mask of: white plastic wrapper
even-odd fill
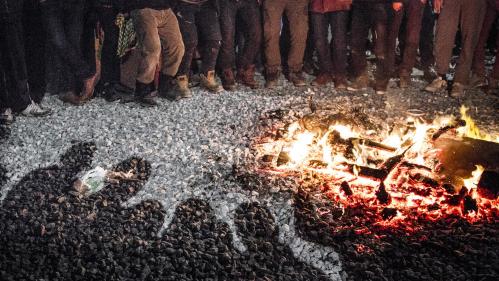
[[[83,175],[79,181],[80,181],[80,187],[84,190],[86,194],[92,194],[97,192],[104,188],[107,177],[107,171],[98,165],[97,167],[87,172]]]

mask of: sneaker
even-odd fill
[[[399,85],[400,88],[404,89],[409,87],[411,83],[411,79],[410,76],[407,76],[403,75],[405,76],[400,76],[400,80]]]
[[[353,83],[349,86],[347,88],[348,91],[354,92],[363,91],[367,90],[367,89],[369,82],[367,75],[362,75],[358,77],[357,77]]]
[[[201,84],[204,88],[212,92],[216,93],[222,91],[223,89],[218,83],[215,78],[215,72],[216,71],[213,70],[209,71],[205,74],[200,74]]]
[[[465,86],[462,84],[458,82],[454,82],[452,88],[450,95],[451,97],[456,98],[460,98],[464,97],[465,91]]]
[[[227,91],[234,91],[236,88],[236,83],[233,70],[231,68],[223,70],[222,78],[221,76],[222,84],[223,88]]]
[[[306,86],[306,82],[304,77],[302,71],[297,71],[299,72],[290,72],[288,76],[288,80],[293,83],[295,87],[301,87]]]
[[[20,113],[23,115],[29,117],[40,117],[48,115],[51,113],[51,110],[47,108],[44,108],[38,104],[33,101]]]
[[[480,75],[473,73],[471,79],[470,77],[470,82],[469,84],[471,88],[478,88],[483,87],[487,85],[487,82],[485,76]]]
[[[267,72],[266,75],[266,79],[265,88],[269,89],[273,89],[277,87],[278,82],[280,74],[279,71],[273,71],[271,72]]]
[[[328,73],[322,73],[318,75],[311,83],[312,86],[322,86],[332,82],[332,78],[330,74]]]
[[[441,77],[438,77],[431,82],[431,83],[426,86],[424,90],[431,93],[443,92],[444,91],[447,89],[447,81],[445,80]]]
[[[11,124],[14,120],[14,116],[12,112],[11,108],[0,109],[0,124]]]

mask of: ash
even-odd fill
[[[444,95],[432,95],[422,92],[424,82],[415,80],[413,87],[404,91],[396,88],[391,88],[386,96],[378,96],[371,90],[361,94],[340,93],[330,87],[312,89],[298,89],[283,81],[277,90],[240,91],[215,95],[200,91],[194,91],[194,98],[174,103],[164,101],[156,108],[143,108],[139,106],[105,102],[99,98],[81,107],[69,107],[50,96],[46,102],[55,112],[52,116],[42,119],[18,118],[10,128],[10,136],[4,140],[0,149],[3,184],[1,190],[1,199],[11,200],[9,193],[16,194],[19,182],[32,171],[45,168],[60,162],[59,157],[76,143],[91,142],[97,147],[92,162],[86,170],[99,166],[112,170],[115,165],[132,156],[147,160],[151,165],[151,173],[143,188],[129,200],[122,202],[122,206],[130,208],[155,200],[160,202],[164,213],[162,227],[155,233],[159,237],[167,236],[178,227],[176,223],[186,205],[202,206],[215,215],[215,220],[230,232],[232,247],[242,255],[254,251],[253,244],[243,230],[245,225],[236,222],[256,205],[269,213],[268,219],[275,222],[278,233],[276,243],[287,246],[292,256],[284,259],[296,259],[304,264],[295,270],[304,269],[297,275],[280,275],[274,279],[288,280],[300,275],[304,281],[313,276],[325,276],[332,280],[350,279],[357,276],[342,266],[342,249],[302,236],[295,222],[295,191],[292,186],[276,183],[271,189],[253,188],[241,185],[234,175],[236,170],[244,170],[253,166],[255,159],[250,143],[268,124],[261,121],[266,112],[284,109],[289,118],[310,113],[310,95],[318,107],[332,107],[340,111],[346,108],[356,108],[371,118],[370,122],[384,128],[406,119],[408,111],[419,110],[429,119],[440,115],[457,114],[462,103],[467,105],[478,126],[488,133],[495,134],[499,133],[499,101],[497,97],[486,95],[480,92],[468,92],[465,100],[456,100]],[[2,209],[14,207],[3,204]]]

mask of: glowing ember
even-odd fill
[[[332,200],[342,205],[344,209],[360,207],[379,218],[375,223],[384,226],[402,226],[410,221],[427,220],[434,220],[449,216],[461,216],[471,222],[482,220],[496,220],[499,216],[499,198],[483,198],[477,190],[484,167],[478,166],[469,178],[460,178],[463,187],[454,185],[454,181],[439,173],[442,168],[437,155],[441,150],[434,147],[434,142],[443,135],[459,140],[463,137],[499,142],[499,138],[481,133],[467,113],[467,109],[462,107],[460,120],[450,116],[437,118],[434,122],[429,123],[420,118],[410,117],[406,123],[380,133],[361,130],[344,123],[338,122],[322,116],[308,116],[290,125],[284,135],[279,140],[260,140],[257,149],[261,157],[268,159],[264,170],[276,173],[302,175],[312,173],[322,179],[318,187]]]

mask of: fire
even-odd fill
[[[467,107],[461,107],[461,119],[450,116],[439,117],[432,122],[427,122],[421,118],[410,117],[403,126],[392,128],[386,132],[371,132],[354,127],[348,124],[320,117],[304,119],[291,124],[279,140],[261,141],[257,149],[260,155],[266,159],[266,169],[275,173],[303,175],[310,172],[320,178],[319,187],[330,199],[341,204],[345,208],[362,208],[380,217],[375,224],[385,226],[407,226],[409,222],[421,220],[434,220],[449,216],[460,216],[472,222],[480,220],[499,217],[499,199],[482,198],[477,190],[484,167],[478,166],[469,179],[463,179],[463,187],[450,185],[438,172],[439,167],[433,142],[444,134],[499,142],[499,136],[495,137],[480,132],[467,112]],[[301,176],[302,184],[308,181]]]

